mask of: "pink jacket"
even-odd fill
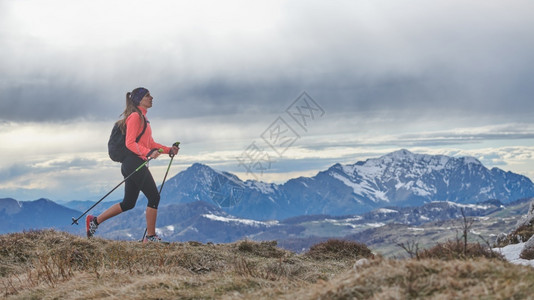
[[[136,143],[136,139],[142,131],[144,126],[144,122],[138,113],[134,113],[130,114],[126,120],[126,132],[125,143],[127,148],[144,160],[147,160],[147,155],[151,150],[155,148],[159,149],[163,149],[163,153],[168,154],[171,148],[167,147],[155,142],[152,137],[152,133],[150,124],[146,118],[147,109],[139,106],[139,108],[147,121],[147,127],[144,133],[141,137],[138,143]]]

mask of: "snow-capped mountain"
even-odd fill
[[[244,182],[234,175],[226,172],[219,172],[203,164],[195,163],[190,167],[169,180],[162,192],[160,205],[165,205],[171,203],[187,203],[195,201],[203,201],[214,205],[233,215],[241,217],[261,220],[274,219],[278,219],[279,215],[280,206],[278,202],[284,195],[280,190],[280,186],[275,184],[270,184],[251,180]]]
[[[431,155],[415,154],[405,150],[400,150],[378,158],[369,160],[351,165],[335,165],[327,171],[330,176],[342,182],[353,189],[353,194],[363,202],[370,200],[376,203],[391,203],[395,205],[418,205],[432,201],[449,201],[459,203],[474,203],[491,199],[499,199],[506,203],[517,199],[529,197],[534,194],[534,187],[531,181],[527,177],[494,168],[490,170],[483,166],[477,159],[470,157],[455,158],[441,155]]]
[[[243,181],[233,174],[217,171],[205,165],[197,163],[169,180],[162,194],[161,205],[172,203],[187,203],[197,201],[204,201],[215,205],[231,215],[259,220],[283,219],[295,216],[320,214],[337,215],[359,214],[387,206],[416,206],[435,201],[448,201],[456,203],[471,204],[496,198],[504,203],[534,196],[534,185],[531,180],[524,176],[494,168],[490,170],[474,158],[468,157],[457,158],[440,155],[426,155],[412,153],[406,150],[400,150],[381,157],[346,165],[336,164],[312,177],[303,177],[292,179],[282,185],[265,183],[251,180]]]

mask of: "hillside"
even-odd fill
[[[257,241],[277,241],[280,247],[298,253],[306,251],[314,244],[332,238],[340,238],[362,242],[375,252],[388,257],[403,255],[403,250],[396,245],[400,243],[415,242],[422,246],[430,246],[436,243],[456,238],[461,224],[462,211],[474,221],[470,237],[477,240],[485,240],[493,242],[498,234],[510,232],[521,218],[526,215],[531,199],[523,199],[514,203],[504,204],[496,200],[475,204],[459,204],[451,202],[433,202],[417,207],[385,207],[360,215],[333,216],[327,215],[311,215],[295,217],[280,221],[260,221],[235,217],[218,207],[202,201],[162,206],[158,217],[157,232],[164,240],[174,242],[196,241],[204,243],[230,243],[245,239]],[[0,223],[2,229],[8,232],[52,228],[85,237],[83,222],[78,226],[71,226],[71,217],[82,213],[75,212],[54,220],[50,225],[42,224],[42,220],[34,217],[22,218],[23,214],[32,216],[32,206],[18,201],[0,199],[0,216],[2,211],[8,214]],[[99,227],[96,236],[101,238],[130,241],[136,241],[142,237],[145,227],[144,207],[141,206],[111,219]],[[60,216],[65,208],[50,201],[41,201],[40,211],[48,211],[47,216]],[[8,215],[17,210],[17,223],[10,224],[4,221],[15,219]],[[53,212],[59,207],[58,213]],[[24,224],[22,228],[17,224]]]
[[[222,209],[201,201],[176,205],[168,205],[158,214],[157,233],[166,240],[175,242],[195,240],[199,242],[228,243],[244,239],[259,241],[277,240],[280,247],[296,252],[306,251],[313,244],[332,238],[341,238],[363,242],[375,252],[388,257],[402,254],[402,250],[396,245],[401,242],[416,241],[422,245],[430,246],[439,241],[454,239],[457,235],[457,230],[461,224],[461,211],[474,220],[472,238],[480,235],[486,240],[493,242],[497,234],[511,231],[519,219],[526,214],[530,199],[513,205],[503,205],[497,201],[472,205],[457,204],[450,202],[433,202],[417,207],[391,207],[379,209],[362,215],[334,216],[325,215],[301,216],[279,221],[261,221],[239,218],[225,213]],[[106,238],[133,241],[141,238],[145,227],[144,208],[137,208],[111,219],[98,229],[97,236]],[[84,226],[71,226],[80,231],[76,234],[84,235]]]
[[[392,260],[370,255],[365,245],[348,242],[321,244],[304,254],[299,255],[277,248],[275,243],[242,241],[229,244],[204,244],[193,242],[162,244],[145,244],[97,239],[89,240],[61,232],[51,231],[34,231],[0,236],[0,289],[3,297],[10,299],[62,299],[66,298],[101,299],[115,298],[124,299],[344,299],[356,298],[393,299],[422,298],[489,297],[497,299],[524,298],[529,296],[534,286],[534,274],[531,267],[513,265],[497,258],[481,258],[465,260],[439,260],[431,259],[411,260]]]

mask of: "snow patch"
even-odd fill
[[[387,214],[392,213],[399,213],[398,211],[390,209],[382,208],[376,210],[377,213]]]
[[[534,267],[534,260],[529,260],[521,259],[519,256],[525,245],[525,243],[521,243],[517,244],[514,244],[506,246],[502,248],[494,248],[493,251],[500,253],[510,262],[516,264]]]
[[[409,229],[408,227],[408,230],[415,231],[425,231],[425,229],[423,228],[410,227]]]
[[[262,226],[266,226],[268,227],[277,225],[280,223],[277,221],[266,221],[268,222],[259,221],[248,219],[244,219],[225,217],[215,215],[211,214],[203,214],[202,216],[208,219],[221,222],[230,223],[236,223],[257,227]]]
[[[414,194],[414,195],[423,196],[423,197],[427,196],[431,196],[432,194],[428,191],[424,189],[417,187],[413,187],[412,190]]]
[[[333,224],[331,225],[340,226],[348,226],[352,228],[356,228],[358,226],[351,223],[347,222],[348,219],[337,220],[333,219],[325,219],[324,221]],[[322,222],[318,221],[313,223],[315,223],[321,224],[320,223]]]
[[[270,183],[261,182],[257,181],[247,181],[248,186],[253,189],[258,190],[260,193],[265,194],[274,194],[276,188],[274,184]]]
[[[463,208],[470,208],[474,210],[486,210],[491,208],[491,206],[489,205],[470,204],[462,204],[449,201],[434,201],[430,203],[446,203],[450,206],[453,206]]]
[[[370,227],[376,228],[381,227],[387,225],[384,223],[379,222],[375,223],[367,223],[366,225]]]
[[[468,157],[464,157],[464,162],[467,164],[481,164],[479,160],[473,157],[467,156]]]
[[[363,195],[363,190],[361,186],[361,185],[351,182],[349,179],[344,177],[340,175],[335,173],[331,173],[332,177],[340,181],[349,187],[351,187],[353,190],[354,194]]]
[[[386,195],[386,193],[382,191],[377,191],[379,190],[375,191],[375,193],[374,193],[376,198],[383,201],[388,202],[389,202],[389,200]]]
[[[378,200],[389,202],[389,200],[386,196],[385,192],[377,190],[369,185],[367,182],[357,183],[352,182],[351,180],[339,174],[335,173],[331,173],[330,175],[352,189],[354,194],[370,198],[373,202],[378,202]],[[370,195],[375,197],[369,197]]]

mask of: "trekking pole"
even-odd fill
[[[114,191],[135,173],[141,169],[143,167],[148,164],[149,161],[153,159],[152,157],[148,157],[148,159],[144,162],[130,174],[122,181],[104,196],[88,209],[81,215],[77,218],[72,217],[72,221],[71,225],[75,224],[79,226],[78,221],[80,219],[97,205],[104,199]],[[161,149],[152,149],[147,156],[150,156],[153,152],[154,151],[163,152],[163,150]]]
[[[165,184],[166,178],[167,176],[175,155],[174,153],[169,153],[169,155],[171,158],[162,183],[160,187],[159,193],[160,195],[163,188],[164,182]],[[179,147],[180,142],[176,142],[171,146],[175,147],[173,146]]]
[[[159,194],[160,195],[163,188],[164,182],[165,184],[166,178],[167,176],[175,155],[174,153],[169,153],[169,155],[171,158],[166,172],[162,183],[160,187]],[[146,227],[142,238],[141,241],[143,241],[146,236],[147,230],[147,228]],[[180,142],[175,142],[172,146],[180,147],[179,146]]]

